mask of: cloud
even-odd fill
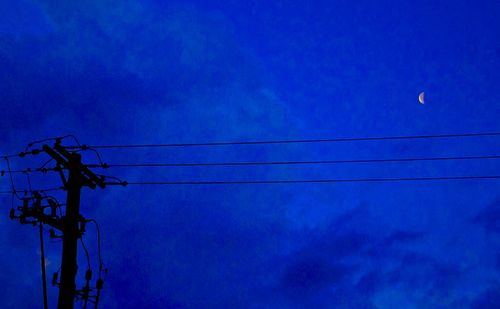
[[[447,283],[454,277],[455,272],[438,263],[436,259],[426,255],[413,253],[411,247],[425,237],[424,233],[404,230],[395,230],[384,236],[380,234],[368,233],[360,223],[366,219],[366,212],[357,207],[332,219],[332,223],[325,228],[312,230],[308,233],[302,233],[303,239],[298,242],[303,244],[298,250],[294,251],[284,259],[285,265],[280,272],[278,284],[279,289],[286,299],[292,303],[300,303],[309,305],[318,305],[316,301],[329,293],[328,304],[336,304],[340,306],[367,308],[372,306],[371,300],[379,291],[389,288],[400,286],[423,289],[430,293],[423,284],[424,282]]]
[[[471,306],[471,308],[476,309],[488,309],[499,308],[500,306],[500,286],[493,286],[482,293],[472,301]]]
[[[285,289],[292,290],[299,293],[314,289],[321,289],[322,287],[334,285],[345,278],[345,277],[352,272],[349,267],[342,265],[336,265],[332,263],[328,263],[317,257],[313,257],[309,258],[305,258],[293,263],[287,267],[282,279],[282,283]]]
[[[454,284],[458,282],[463,272],[457,265],[441,263],[435,258],[431,256],[419,253],[408,252],[401,257],[398,261],[399,265],[396,269],[389,274],[389,282],[392,284],[399,285],[401,284],[412,289],[421,289],[425,290],[429,293],[446,293],[452,288]]]
[[[5,72],[0,79],[0,89],[4,102],[9,102],[3,116],[23,120],[16,122],[2,122],[0,132],[7,138],[19,131],[28,131],[36,125],[40,134],[73,133],[87,140],[120,140],[126,131],[128,140],[136,136],[146,140],[159,130],[167,133],[163,137],[172,140],[183,140],[197,138],[213,138],[231,134],[230,138],[237,138],[244,134],[253,138],[274,132],[288,133],[291,128],[286,107],[268,84],[265,72],[248,49],[243,49],[239,44],[230,21],[217,11],[205,12],[189,5],[171,5],[160,9],[150,3],[104,1],[84,4],[78,3],[61,5],[47,0],[43,6],[45,17],[53,26],[53,30],[41,36],[22,36],[18,38],[6,35],[0,37],[0,64]]]
[[[483,227],[487,232],[494,233],[500,233],[500,202],[498,200],[491,204],[481,211],[474,217],[473,222]]]

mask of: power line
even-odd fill
[[[65,188],[63,187],[56,187],[52,188],[41,189],[27,190],[18,190],[4,191],[0,191],[0,194],[10,194],[26,192],[38,192],[42,193],[46,192],[57,191],[65,190]]]
[[[55,141],[56,143],[60,143],[62,139],[72,138],[74,141],[78,146],[74,146],[77,147],[81,147],[81,145],[78,140],[74,135],[70,134],[69,135],[47,138],[41,140],[37,140],[32,142],[27,145],[24,152],[20,152],[16,154],[2,155],[0,155],[0,157],[5,158],[24,157],[31,154],[36,155],[42,152],[41,150],[37,149],[31,149],[34,145],[43,143],[49,141]]]
[[[172,147],[188,147],[211,146],[240,145],[278,144],[309,143],[343,142],[358,141],[396,140],[409,139],[420,139],[443,138],[473,137],[486,136],[496,136],[500,135],[500,132],[491,132],[487,133],[474,133],[452,134],[430,135],[397,136],[367,137],[342,138],[322,139],[311,139],[289,140],[279,140],[257,141],[238,141],[216,142],[194,143],[179,143],[157,144],[132,144],[110,145],[75,146],[67,147],[69,149],[78,149],[88,147],[95,149],[133,148],[149,148]]]
[[[107,164],[103,163],[97,164],[88,164],[87,167],[100,168],[113,168],[136,167],[185,167],[208,166],[235,166],[258,165],[304,165],[327,164],[361,163],[377,163],[396,162],[441,161],[466,160],[500,159],[500,155],[489,155],[487,156],[466,156],[444,157],[403,158],[371,159],[336,160],[322,160],[300,161],[261,161],[239,162],[205,162],[183,163],[139,163],[117,164]],[[0,176],[3,176],[7,174],[17,174],[40,173],[57,172],[63,169],[56,167],[43,167],[34,169],[29,168],[21,170],[0,170]]]
[[[365,159],[343,160],[328,160],[306,161],[273,161],[263,162],[259,161],[247,162],[217,162],[195,163],[149,163],[127,164],[92,165],[92,167],[112,168],[135,167],[183,167],[206,166],[235,166],[258,165],[303,165],[326,164],[360,163],[375,163],[398,162],[429,161],[465,160],[494,159],[499,159],[500,155],[494,155],[492,156],[479,156],[445,157],[409,158],[376,159]]]
[[[16,154],[4,155],[0,156],[1,157],[5,159],[7,159],[17,157],[23,158],[28,155],[37,155],[41,153],[43,151],[39,149],[34,149],[30,151],[26,151],[20,152]]]
[[[62,171],[62,168],[55,167],[49,168],[41,167],[43,168],[39,168],[33,169],[29,168],[22,170],[10,170],[12,171],[6,170],[0,170],[0,176],[4,176],[6,174],[23,174],[36,173],[40,173],[57,172]]]
[[[285,184],[308,183],[344,183],[367,182],[392,182],[415,181],[453,180],[477,180],[500,179],[500,175],[489,175],[485,176],[460,176],[438,177],[425,177],[403,178],[369,178],[347,179],[321,179],[299,180],[265,180],[243,181],[173,181],[151,182],[133,182],[111,183],[110,184],[126,186],[129,185],[220,185],[243,184]]]

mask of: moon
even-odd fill
[[[419,102],[422,104],[424,104],[425,100],[424,102],[425,97],[424,92],[421,92],[418,97]]]

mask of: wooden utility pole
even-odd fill
[[[60,280],[58,271],[52,276],[52,286],[59,286],[58,309],[73,309],[75,300],[80,299],[84,301],[84,308],[90,302],[97,308],[104,281],[101,276],[103,265],[100,259],[100,244],[99,242],[99,276],[94,288],[89,285],[93,275],[89,265],[85,275],[86,285],[81,289],[77,289],[76,282],[76,277],[78,269],[77,262],[77,255],[78,241],[85,232],[85,224],[92,221],[96,224],[98,235],[98,241],[100,242],[99,227],[95,221],[85,219],[80,213],[80,205],[81,191],[84,186],[93,189],[106,187],[105,176],[96,176],[82,161],[82,157],[78,152],[89,148],[85,145],[78,149],[74,147],[68,148],[61,145],[61,138],[56,138],[54,146],[43,145],[42,150],[34,149],[28,152],[23,152],[18,155],[22,157],[28,154],[34,155],[44,152],[54,160],[57,166],[50,168],[41,168],[36,170],[44,172],[48,170],[58,172],[63,184],[63,188],[67,193],[66,203],[61,205],[55,198],[44,193],[44,190],[32,191],[30,182],[30,191],[25,191],[24,197],[19,197],[16,193],[13,182],[11,177],[13,195],[22,201],[22,206],[12,207],[8,216],[13,220],[18,220],[22,224],[39,225],[41,249],[42,284],[44,300],[44,308],[48,308],[43,237],[43,224],[53,227],[49,230],[51,238],[62,238],[62,252]],[[57,212],[64,204],[66,213]],[[49,205],[42,204],[45,200]],[[60,234],[56,235],[55,228]],[[96,292],[92,296],[91,292]]]
[[[82,181],[78,167],[81,163],[81,156],[75,153],[71,155],[68,161],[69,173],[68,181],[66,185],[67,192],[66,213],[63,222],[63,235],[62,254],[61,277],[58,304],[58,308],[73,308],[76,286],[75,281],[77,270],[77,247],[79,235],[78,221],[79,217],[80,199],[82,185]]]
[[[77,271],[77,250],[78,240],[81,236],[80,225],[82,221],[80,214],[80,202],[81,190],[84,185],[94,189],[98,186],[104,188],[105,186],[104,181],[88,169],[81,161],[81,155],[75,152],[69,152],[57,142],[53,149],[47,145],[43,145],[43,150],[50,156],[61,166],[69,171],[67,182],[62,172],[61,175],[66,191],[67,189],[66,212],[61,222],[63,235],[62,256],[60,288],[58,302],[58,309],[72,309],[74,305],[76,286],[75,280]]]

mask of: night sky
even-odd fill
[[[0,1],[0,156],[23,151],[29,142],[73,133],[82,144],[98,145],[311,139],[500,132],[500,2],[491,0],[341,1],[111,1]],[[346,183],[119,186],[82,191],[81,213],[100,222],[103,258],[107,271],[100,308],[500,308],[500,180],[460,180]],[[107,164],[327,160],[338,160],[500,155],[500,136],[325,143],[124,149],[103,149],[98,151]],[[224,181],[422,177],[443,177],[473,175],[500,175],[500,159],[307,165],[116,168],[95,171],[131,182],[152,181]],[[2,308],[42,308],[38,228],[8,219],[12,196],[2,193],[0,221],[0,303]],[[56,305],[58,289],[50,285],[50,278],[60,265],[61,240],[49,240],[47,228],[45,234],[50,306]],[[12,169],[39,168],[49,158],[45,153],[34,157],[10,159]],[[96,230],[90,225],[84,237],[94,271],[98,268]],[[57,173],[30,175],[33,188],[61,186]],[[82,287],[86,261],[79,246],[78,287]],[[13,179],[17,190],[28,188],[26,175],[16,174]],[[8,176],[0,177],[0,191],[12,190]],[[98,163],[94,152],[84,152],[85,163]],[[419,105],[418,94],[425,90],[426,102]],[[63,191],[53,193],[64,202]],[[74,145],[73,139],[64,139],[65,145]],[[0,169],[8,169],[2,159]]]

